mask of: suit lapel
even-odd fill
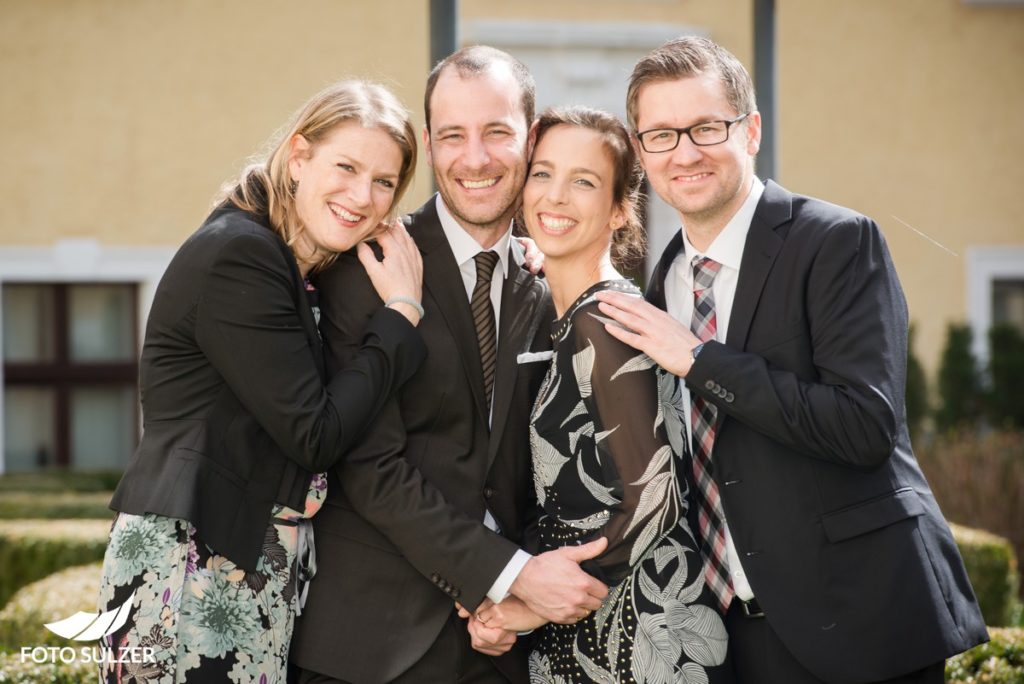
[[[488,467],[492,463],[503,434],[516,384],[518,373],[518,356],[530,342],[527,338],[528,331],[533,328],[534,317],[541,315],[540,301],[543,295],[543,287],[537,279],[521,267],[522,262],[521,247],[513,239],[510,246],[509,273],[503,285],[501,304],[501,319],[499,329],[499,343],[494,392],[491,432],[488,453]]]
[[[745,243],[737,286],[730,315],[726,344],[734,349],[745,350],[752,320],[759,304],[768,275],[783,244],[783,240],[776,229],[792,218],[792,195],[772,181],[768,181],[763,194],[754,213]],[[717,411],[716,430],[720,429],[725,416],[725,411]]]
[[[783,240],[774,229],[790,219],[792,214],[792,200],[790,194],[772,181],[768,181],[754,214],[744,247],[737,286],[731,311],[726,342],[730,347],[739,350],[745,349],[750,326],[761,297],[766,279],[783,244]]]
[[[276,243],[284,256],[289,268],[289,272],[294,285],[293,294],[301,321],[314,357],[316,368],[322,380],[327,381],[323,343],[317,322],[310,305],[303,279],[294,255],[284,242],[275,233]],[[255,215],[251,216],[269,230],[264,219]]]
[[[452,335],[466,374],[480,418],[487,424],[487,411],[484,404],[483,375],[475,327],[461,274],[443,230],[432,198],[419,210],[409,218],[410,231],[420,248],[424,262],[423,277],[424,288],[436,304],[435,308],[443,318]]]
[[[682,230],[677,230],[663,252],[652,274],[646,295],[647,301],[661,309],[666,310],[665,287],[665,278],[671,265],[679,252],[683,249]]]

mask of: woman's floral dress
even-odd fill
[[[726,657],[727,633],[710,591],[704,588],[701,553],[687,521],[687,452],[679,382],[645,355],[609,336],[593,295],[604,289],[639,295],[640,291],[627,280],[599,282],[583,293],[554,326],[554,357],[536,400],[530,428],[536,494],[541,507],[540,530],[541,551],[608,537],[608,550],[583,567],[609,585],[610,593],[600,609],[575,625],[548,624],[541,628],[529,660],[532,683],[578,684],[582,682],[702,683],[730,677],[720,666]]]
[[[99,603],[101,612],[114,609],[134,594],[129,622],[102,641],[104,646],[119,654],[121,648],[154,649],[151,662],[104,663],[100,680],[109,683],[140,684],[171,684],[181,682],[227,682],[265,684],[283,684],[297,601],[297,554],[300,544],[300,524],[318,511],[326,495],[326,476],[320,473],[313,478],[302,513],[277,504],[267,528],[256,572],[246,572],[205,545],[188,521],[150,514],[140,516],[120,513],[114,521],[104,561]],[[119,660],[144,660],[138,656]]]
[[[302,512],[275,503],[255,572],[247,572],[208,547],[197,535],[195,527],[185,520],[150,514],[134,515],[119,512],[114,521],[104,560],[99,599],[100,613],[111,610],[133,597],[128,622],[101,642],[116,655],[132,654],[111,659],[140,662],[103,662],[99,678],[108,684],[169,684],[195,682],[233,682],[241,684],[285,684],[288,656],[295,615],[301,611],[306,582],[316,573],[310,519],[321,507],[326,496],[327,477],[323,472],[313,477]],[[321,318],[317,291],[308,280],[303,284],[317,324]],[[152,659],[143,649],[152,649]]]

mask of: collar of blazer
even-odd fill
[[[322,380],[327,381],[322,341],[317,323],[308,301],[303,280],[295,255],[278,233],[271,227],[268,216],[247,212],[225,201],[213,211],[203,224],[209,224],[223,217],[234,215],[243,217],[267,230],[280,250],[289,271],[293,286],[292,295],[312,352],[317,370]]]
[[[765,281],[784,242],[784,228],[792,218],[792,194],[769,179],[765,185],[765,190],[757,206],[746,239],[727,337],[727,343],[737,349],[744,349],[752,318],[758,304]],[[646,296],[648,301],[662,309],[666,308],[664,281],[669,269],[676,257],[683,248],[682,230],[676,231],[661,255],[655,267]]]
[[[433,196],[425,204],[403,220],[421,251],[424,262],[424,292],[434,303],[432,310],[439,312],[452,334],[473,393],[480,420],[487,424],[488,410],[484,403],[483,375],[472,317],[461,274],[438,218]],[[493,458],[503,430],[518,371],[516,357],[530,341],[525,339],[530,329],[535,329],[534,320],[546,308],[541,306],[546,289],[542,281],[522,268],[523,258],[521,247],[513,240],[511,246],[512,258],[510,262],[519,267],[511,268],[502,289],[501,319],[499,326],[499,344],[494,391],[489,461]]]
[[[752,219],[745,243],[738,281],[730,318],[726,341],[731,348],[745,350],[750,326],[761,297],[765,282],[784,243],[785,230],[792,218],[792,194],[774,182],[769,180]]]

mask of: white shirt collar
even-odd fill
[[[750,190],[744,202],[704,253],[699,252],[689,241],[684,228],[681,229],[683,238],[685,259],[689,264],[695,256],[705,256],[729,268],[739,271],[747,235],[758,203],[764,191],[764,184],[754,175]]]
[[[458,222],[451,214],[439,194],[436,194],[435,204],[441,225],[457,263],[461,266],[475,257],[483,249],[480,245]],[[509,227],[501,237],[490,249],[498,254],[501,270],[502,280],[506,277],[509,271],[508,263],[512,224],[510,220]]]

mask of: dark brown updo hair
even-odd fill
[[[538,116],[535,148],[549,130],[558,125],[574,126],[591,130],[599,134],[613,161],[613,200],[616,206],[622,209],[626,219],[625,224],[613,232],[611,255],[617,268],[628,269],[643,257],[645,249],[645,236],[639,213],[641,197],[640,190],[643,173],[626,127],[617,116],[602,110],[581,106],[547,108]]]

